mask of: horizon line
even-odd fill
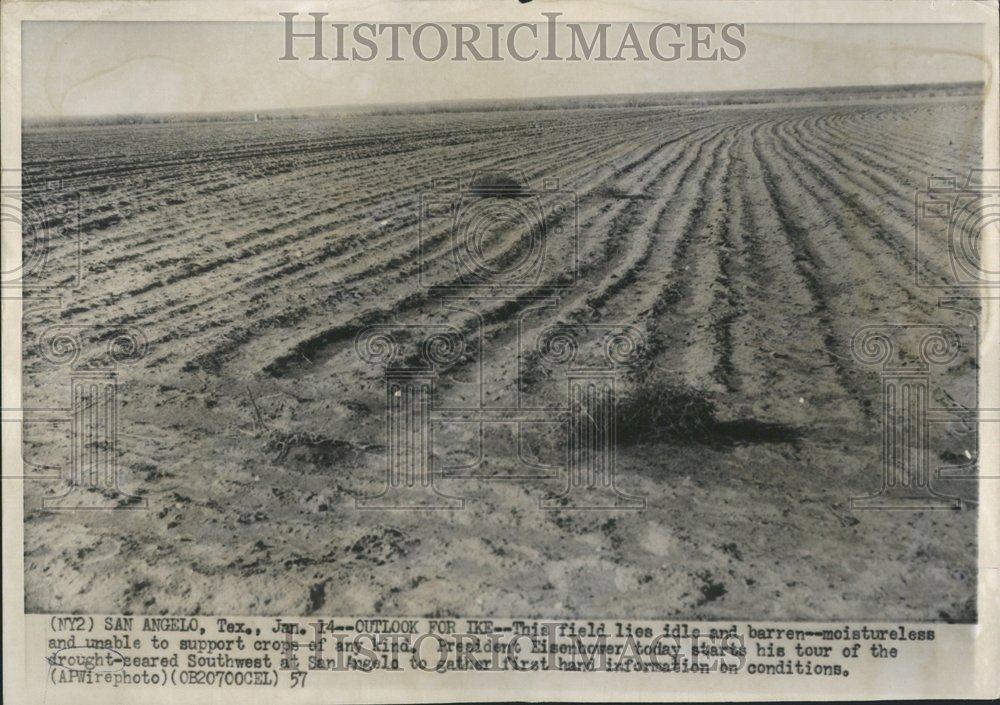
[[[518,97],[439,99],[392,102],[327,104],[287,107],[243,108],[228,110],[131,111],[127,112],[59,114],[21,114],[21,122],[41,123],[74,120],[83,122],[127,118],[193,118],[231,115],[266,116],[297,111],[336,115],[338,111],[357,113],[374,112],[389,108],[403,111],[425,107],[441,107],[453,105],[498,104],[508,105],[533,101],[630,98],[660,96],[718,96],[730,94],[755,94],[853,89],[862,90],[898,90],[910,88],[954,88],[978,86],[985,88],[985,79],[979,80],[893,83],[875,84],[846,84],[705,90],[682,90],[579,94],[556,94]]]

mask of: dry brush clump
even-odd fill
[[[617,409],[618,427],[617,440],[624,445],[667,441],[695,443],[709,441],[718,425],[714,402],[704,394],[684,388],[665,380],[648,379],[632,386],[618,401]]]
[[[281,462],[291,459],[313,465],[324,466],[349,460],[356,461],[358,456],[366,450],[346,440],[332,438],[311,432],[288,432],[268,429],[263,431],[265,453],[274,453],[273,462]]]
[[[620,445],[633,445],[649,443],[699,444],[718,447],[750,443],[796,443],[800,436],[800,430],[783,424],[749,418],[726,420],[720,419],[715,401],[706,393],[664,380],[653,380],[633,385],[619,400],[617,406],[617,439]]]
[[[469,185],[469,191],[473,194],[483,197],[517,197],[529,194],[525,186],[519,179],[512,175],[500,172],[489,172],[475,177]]]

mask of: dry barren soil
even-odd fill
[[[849,499],[879,489],[882,434],[879,370],[852,357],[851,336],[866,323],[933,323],[951,326],[964,337],[963,353],[935,381],[936,403],[975,406],[975,315],[939,305],[940,292],[914,280],[914,197],[932,175],[964,177],[979,159],[979,99],[914,95],[862,102],[530,110],[332,117],[327,119],[27,129],[23,141],[25,174],[39,203],[79,203],[79,238],[52,237],[44,267],[33,270],[24,319],[25,407],[66,408],[73,370],[106,366],[108,331],[132,325],[149,345],[140,360],[119,366],[117,464],[130,497],[93,491],[112,511],[61,511],[41,504],[66,488],[41,477],[69,464],[67,429],[35,422],[25,426],[25,513],[25,579],[28,610],[156,613],[563,616],[698,618],[975,620],[976,502],[970,481],[941,481],[940,492],[965,498],[958,511],[851,511]],[[381,368],[358,357],[355,337],[366,325],[448,325],[471,341],[439,376],[436,404],[508,407],[518,386],[526,398],[558,402],[566,387],[561,371],[517,347],[552,323],[629,325],[643,342],[620,380],[617,483],[624,492],[645,498],[645,510],[559,511],[538,504],[564,486],[564,439],[541,424],[437,422],[433,459],[438,490],[466,501],[463,509],[362,512],[355,500],[377,493],[386,476],[386,393]],[[523,174],[527,200],[548,214],[558,203],[575,203],[577,224],[547,231],[543,265],[522,289],[455,294],[457,240],[449,222],[421,219],[420,198],[430,192],[454,200],[475,173]],[[501,225],[484,231],[472,254],[498,267],[525,259],[524,228]],[[976,458],[976,434],[958,423],[933,426],[931,464],[936,467]],[[74,364],[55,366],[38,351],[53,325],[78,329],[81,348]],[[944,237],[920,245],[921,266],[944,283],[951,275]]]

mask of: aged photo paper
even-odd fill
[[[289,703],[997,698],[1000,463],[1000,159],[998,155],[998,2],[347,1],[56,2],[1,2],[2,21],[3,689],[8,703]]]

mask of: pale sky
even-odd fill
[[[986,64],[981,59],[983,40],[979,25],[746,25],[747,56],[737,62],[515,62],[401,61],[344,62],[278,61],[284,50],[283,24],[238,22],[27,22],[23,24],[22,63],[23,114],[29,117],[158,112],[214,112],[474,98],[497,98],[848,85],[974,81],[985,80]],[[300,56],[307,57],[309,40],[297,40]]]

